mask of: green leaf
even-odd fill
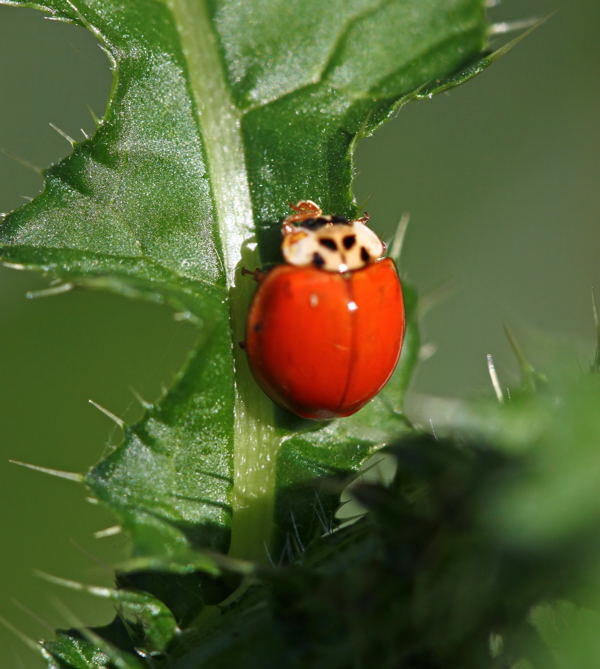
[[[416,667],[459,667],[467,669],[522,667],[594,667],[598,665],[599,577],[600,542],[597,536],[600,508],[596,495],[582,493],[579,506],[580,523],[572,523],[569,533],[557,522],[552,543],[535,531],[535,521],[516,543],[511,527],[514,516],[490,515],[488,507],[521,501],[523,488],[529,491],[529,506],[543,507],[555,495],[556,425],[572,437],[569,448],[584,468],[597,473],[600,456],[597,448],[574,449],[582,413],[589,413],[584,399],[600,399],[598,381],[586,379],[568,389],[573,401],[560,405],[557,420],[544,427],[538,440],[509,451],[464,433],[459,442],[411,433],[384,450],[397,461],[397,474],[391,485],[363,484],[353,487],[353,495],[370,510],[360,521],[324,535],[301,551],[291,564],[257,567],[251,584],[240,596],[209,611],[200,627],[190,626],[172,640],[167,658],[153,657],[144,666],[177,669],[260,667],[279,666],[344,669],[349,666]],[[536,401],[544,407],[557,404],[542,395]],[[571,475],[567,468],[564,484],[571,489]],[[588,441],[597,444],[597,434],[592,432]],[[600,424],[597,411],[590,421]]]
[[[58,632],[56,640],[44,643],[44,649],[62,664],[53,666],[68,667],[74,669],[101,669],[108,666],[110,660],[108,656],[88,641],[84,639],[78,634],[70,634],[66,632]]]
[[[531,613],[532,622],[551,651],[555,660],[557,669],[567,669],[571,667],[592,667],[596,665],[600,656],[600,642],[598,634],[600,623],[600,611],[579,607],[572,603],[564,600],[537,606]]]
[[[128,629],[127,636],[131,646],[141,649],[147,653],[163,653],[177,632],[177,623],[171,610],[161,601],[144,592],[85,585],[70,580],[42,574],[43,578],[54,584],[114,602],[119,612],[118,628]]]
[[[278,409],[257,389],[237,342],[243,338],[244,319],[253,286],[239,269],[279,261],[277,220],[288,212],[288,202],[311,197],[329,211],[352,215],[356,209],[351,194],[353,146],[400,106],[430,87],[446,88],[465,79],[465,67],[479,70],[488,32],[482,0],[337,0],[333,2],[265,0],[255,4],[236,0],[131,0],[125,4],[101,0],[46,0],[42,2],[0,0],[0,4],[37,7],[91,30],[106,51],[114,74],[108,108],[92,139],[74,143],[72,155],[46,171],[44,192],[31,203],[9,215],[0,227],[0,256],[6,264],[42,271],[58,281],[168,303],[201,328],[199,343],[174,387],[125,432],[124,439],[85,479],[94,494],[111,508],[133,536],[136,555],[173,557],[203,547],[230,549],[234,555],[264,560],[274,532],[275,504],[289,509],[294,493],[316,475],[357,470],[365,457],[406,425],[400,413],[410,365],[403,365],[387,392],[351,420],[305,426]],[[404,356],[414,359],[416,349],[409,337]],[[279,512],[282,535],[291,526]]]

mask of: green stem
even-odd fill
[[[200,131],[203,137],[215,206],[221,237],[227,284],[230,291],[231,316],[236,377],[236,394],[233,450],[234,454],[234,482],[232,500],[233,515],[230,553],[237,557],[265,561],[273,527],[276,452],[279,442],[274,428],[273,405],[258,388],[251,375],[245,356],[237,343],[244,338],[245,316],[254,287],[249,279],[240,276],[239,272],[242,261],[249,266],[258,266],[259,260],[257,248],[245,251],[254,238],[253,213],[241,131],[241,115],[229,94],[216,38],[204,2],[197,0],[167,0],[179,32],[183,51],[187,63]]]

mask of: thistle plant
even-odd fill
[[[38,3],[0,0],[0,4],[34,7],[91,31],[105,51],[114,76],[110,99],[92,137],[73,144],[71,155],[44,171],[44,192],[0,223],[0,258],[6,266],[41,271],[52,280],[51,290],[100,290],[167,305],[199,329],[198,342],[169,390],[145,406],[140,421],[122,426],[123,440],[83,476],[71,476],[112,513],[131,538],[133,555],[116,569],[114,589],[78,584],[61,574],[54,582],[113,601],[117,615],[107,627],[64,630],[35,647],[51,668],[339,667],[565,667],[577,651],[574,636],[593,651],[598,643],[592,633],[597,594],[597,440],[600,430],[597,369],[551,386],[524,361],[524,385],[476,404],[459,403],[433,436],[405,416],[404,398],[419,354],[416,289],[406,285],[407,331],[401,359],[389,384],[365,408],[349,418],[319,422],[300,419],[276,407],[256,386],[240,346],[253,285],[241,270],[280,263],[278,221],[288,213],[288,202],[311,198],[326,210],[348,217],[359,215],[352,190],[354,145],[408,104],[457,86],[482,72],[515,43],[495,45],[483,0],[242,1],[238,0],[46,0]],[[397,473],[389,485],[369,483],[363,472],[384,456]],[[344,489],[361,511],[342,524],[336,515]],[[425,409],[434,415],[441,409],[433,403]],[[399,255],[401,234],[391,253]]]

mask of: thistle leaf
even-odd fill
[[[384,394],[351,420],[306,426],[278,409],[257,389],[238,346],[253,285],[239,269],[279,261],[277,220],[287,213],[288,202],[310,197],[326,210],[351,216],[357,210],[351,194],[352,152],[357,139],[367,135],[405,101],[455,85],[483,68],[488,29],[482,0],[338,0],[334,2],[263,0],[257,4],[231,0],[132,0],[124,4],[103,0],[0,0],[0,4],[35,7],[91,30],[107,54],[113,73],[113,86],[105,114],[92,138],[73,143],[73,154],[45,171],[45,190],[35,200],[9,215],[0,226],[0,257],[4,263],[41,271],[72,286],[94,288],[168,304],[200,327],[201,337],[174,386],[134,425],[125,428],[125,438],[86,476],[86,484],[118,517],[120,524],[132,534],[135,556],[170,559],[203,548],[227,550],[242,558],[266,560],[265,547],[292,527],[285,517],[297,490],[322,473],[355,471],[369,454],[406,426],[400,409],[415,352],[416,334],[409,335],[400,369]]]

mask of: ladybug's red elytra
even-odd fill
[[[247,321],[245,346],[250,366],[256,380],[269,397],[301,417],[320,420],[351,415],[362,407],[381,390],[393,372],[399,357],[405,328],[404,307],[400,281],[393,260],[384,257],[385,246],[376,234],[367,227],[368,215],[354,220],[324,214],[317,204],[307,199],[291,206],[295,213],[284,220],[282,250],[285,261],[258,278],[259,286],[251,305]]]

